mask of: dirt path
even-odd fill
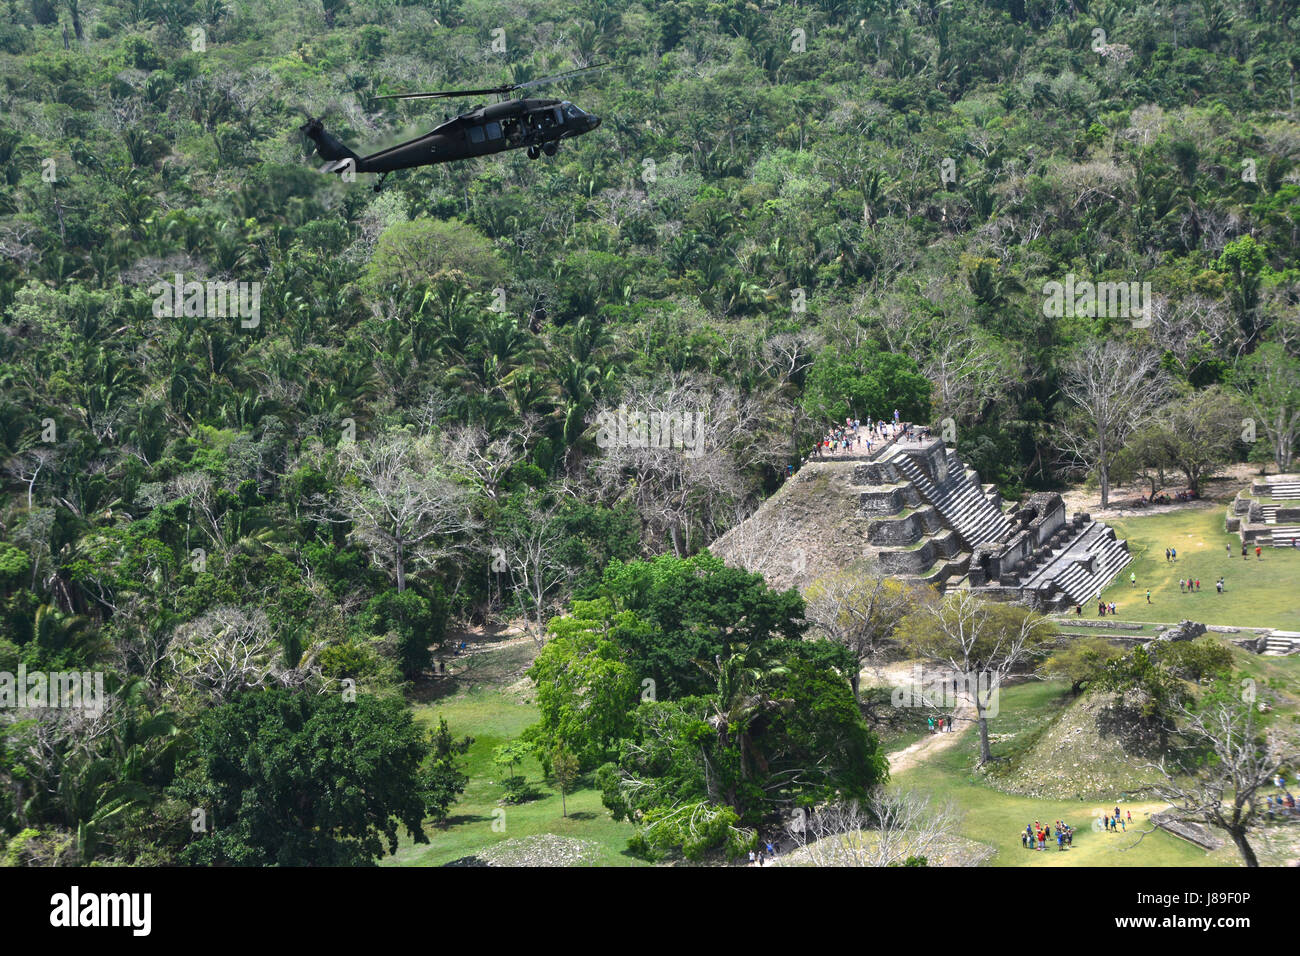
[[[959,704],[956,713],[960,720],[953,731],[949,732],[929,734],[905,748],[886,755],[892,776],[909,769],[956,744],[974,724],[974,707],[964,701]]]
[[[905,748],[886,754],[891,774],[900,773],[937,754],[954,746],[974,724],[975,710],[973,704],[963,693],[957,697],[957,705],[953,712],[958,719],[954,731],[941,733],[931,733]],[[888,686],[902,686],[913,683],[915,662],[900,662],[875,670],[864,671],[862,677],[863,683]]]

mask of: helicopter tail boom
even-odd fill
[[[325,130],[319,119],[312,118],[302,127],[302,131],[312,140],[320,157],[328,162],[321,168],[324,173],[341,173],[349,169],[356,171],[364,171],[358,168],[360,157],[337,138]]]

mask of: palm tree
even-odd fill
[[[785,673],[787,668],[766,666],[757,650],[743,646],[726,658],[716,654],[712,662],[695,661],[698,667],[715,680],[716,690],[708,702],[714,714],[707,721],[715,733],[720,754],[734,747],[738,751],[740,779],[745,781],[756,774],[765,774],[769,767],[767,759],[755,743],[754,732],[756,725],[765,715],[793,706],[794,700],[774,698],[763,685],[766,678]],[[728,784],[726,793],[710,793],[711,798],[723,800],[738,811],[743,812],[735,786]],[[717,773],[709,773],[710,787],[718,781]]]

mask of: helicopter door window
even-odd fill
[[[482,126],[470,126],[468,131],[470,142],[476,144],[483,143],[485,138],[484,129]]]
[[[554,107],[553,112],[556,125],[563,125],[564,121],[561,111],[559,107]]]
[[[494,140],[498,140],[502,138],[502,131],[500,122],[493,121],[486,124],[485,128],[486,132],[486,136],[489,141]]]

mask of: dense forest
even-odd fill
[[[699,553],[775,489],[835,419],[892,416],[930,424],[1008,498],[1073,481],[1185,475],[1188,487],[1221,460],[1290,469],[1300,431],[1300,132],[1296,118],[1300,2],[1285,0],[1140,3],[1081,0],[819,0],[812,2],[561,0],[0,0],[0,671],[107,671],[111,704],[94,719],[59,713],[0,724],[0,826],[14,862],[366,862],[446,810],[464,784],[451,734],[423,735],[402,702],[459,626],[522,619],[537,640],[576,596],[568,628],[639,606],[667,630],[674,569],[693,567],[750,613],[772,604],[770,644],[786,657],[781,680],[844,704],[815,652],[782,644],[800,635],[800,606]],[[325,176],[300,128],[309,116],[362,154],[427,130],[445,117],[437,104],[377,99],[386,94],[524,81],[596,63],[608,68],[544,91],[602,117],[602,127],[534,161],[520,153],[396,173],[376,193],[369,176]],[[699,417],[704,454],[600,441],[600,416],[624,410]],[[1049,283],[1149,283],[1143,317],[1044,306]],[[159,283],[257,282],[257,310],[228,318],[160,304]],[[707,641],[666,664],[643,648],[621,674],[629,693],[650,672],[675,693],[701,695],[731,679],[723,666],[705,680],[686,663]],[[848,715],[863,787],[879,769]],[[318,787],[311,821],[298,819],[308,764]],[[617,755],[610,742],[581,759],[584,772]],[[195,806],[223,824],[196,841]],[[678,716],[699,723],[709,709],[698,695]],[[358,699],[314,692],[344,681]],[[322,734],[350,746],[313,750]]]

